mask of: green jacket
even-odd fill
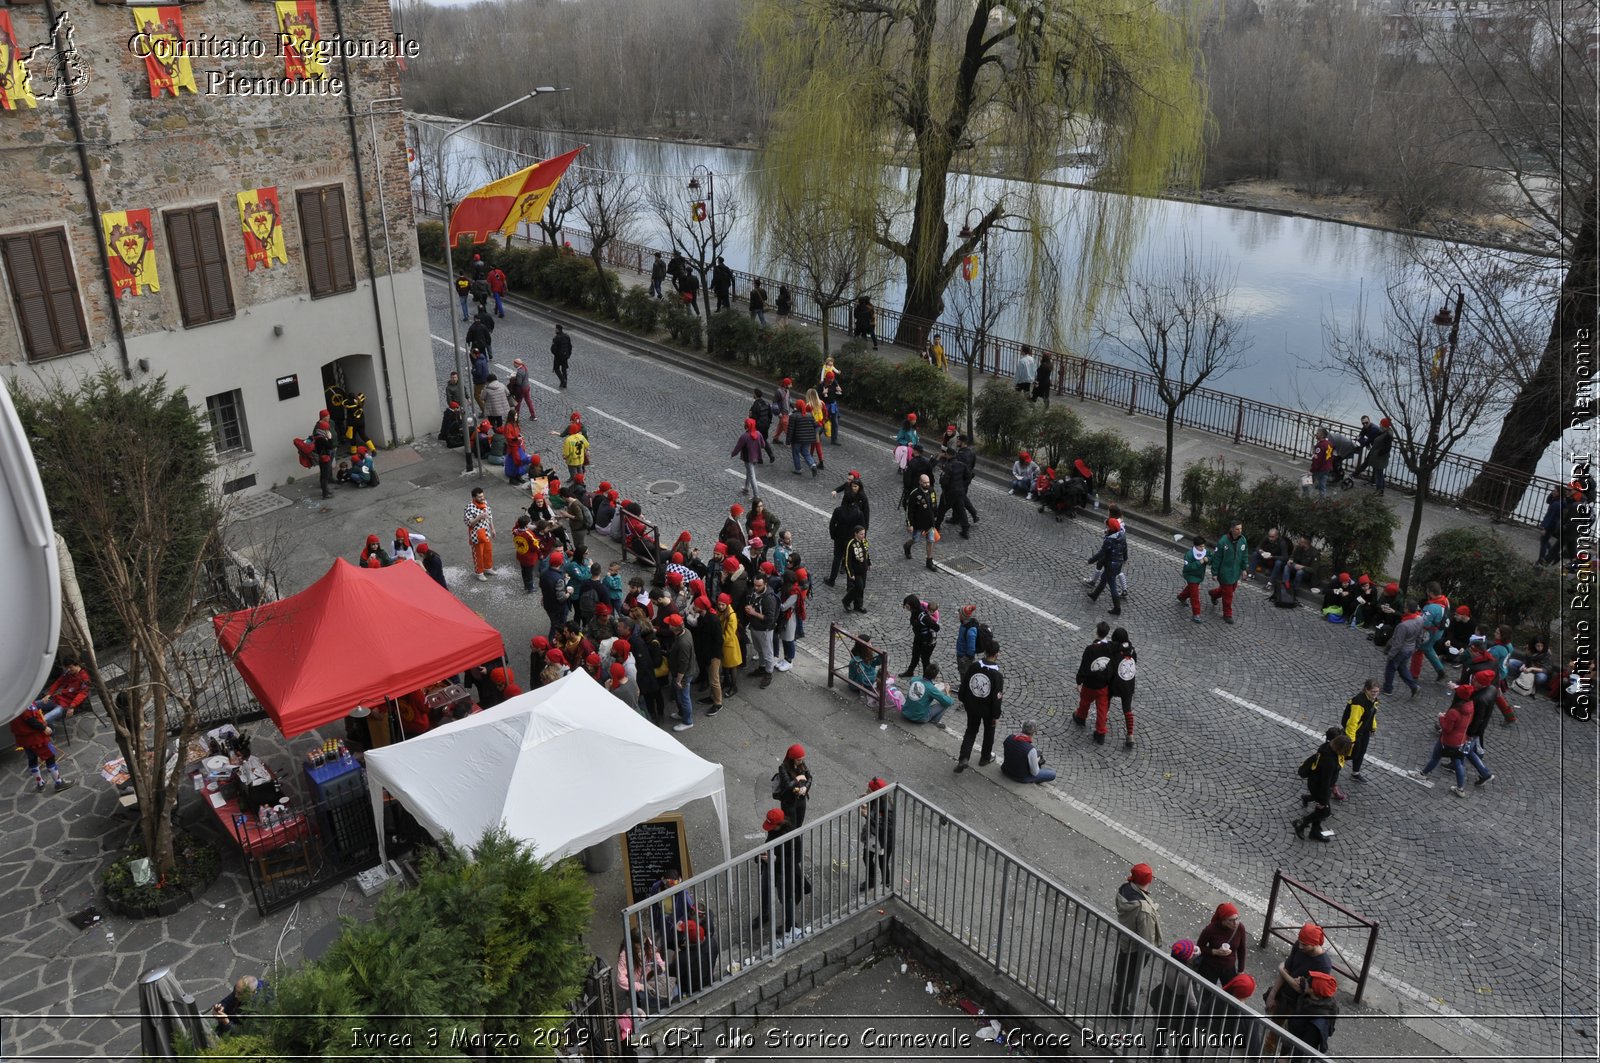
[[[1197,559],[1192,548],[1184,554],[1182,575],[1187,583],[1198,584],[1204,581],[1210,555],[1203,559]]]
[[[1210,552],[1210,561],[1213,573],[1221,584],[1233,584],[1238,582],[1245,568],[1248,556],[1248,544],[1247,539],[1242,533],[1237,540],[1224,535]]]

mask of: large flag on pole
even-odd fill
[[[462,235],[468,235],[474,243],[485,242],[494,231],[509,236],[522,221],[537,222],[565,171],[584,148],[580,147],[557,157],[537,163],[467,194],[451,213],[449,240],[452,247],[457,246]]]

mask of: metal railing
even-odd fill
[[[264,832],[253,817],[240,824],[236,819],[230,830],[234,841],[241,850],[258,912],[265,917],[378,864],[378,839],[370,801],[364,788],[359,793],[326,800],[313,800],[303,793],[294,793],[291,806],[299,817],[288,832],[281,828]],[[410,850],[408,846],[389,843],[391,858]]]
[[[674,1014],[709,992],[783,957],[785,950],[893,897],[946,934],[951,948],[962,948],[1073,1027],[1075,1047],[1131,1043],[1135,1035],[1149,1048],[1171,1042],[1173,1033],[1210,1032],[1187,1049],[1190,1059],[1255,1060],[1269,1030],[1309,1059],[1327,1057],[1275,1027],[1248,1003],[1236,999],[1123,927],[1106,914],[904,786],[894,784],[743,855],[624,909],[619,967],[620,996],[634,1031]],[[1045,1044],[1023,1044],[1026,1054],[1053,1054]],[[868,852],[869,836],[890,840]],[[691,922],[707,937],[694,944]],[[1132,1014],[1118,1013],[1130,1001]]]
[[[887,652],[873,645],[870,641],[844,629],[836,623],[830,623],[828,650],[828,687],[833,688],[837,680],[876,701],[878,720],[884,720],[886,715],[886,692],[889,669]],[[850,674],[850,664],[860,657],[862,650],[867,655],[860,659],[870,659],[876,670],[875,682],[870,686],[861,683]],[[839,669],[836,657],[836,649],[840,639],[848,641],[850,647],[845,668]]]
[[[1275,926],[1273,919],[1278,907],[1281,886],[1286,886],[1290,894],[1305,911],[1306,918],[1317,923],[1324,931],[1349,929],[1362,931],[1366,938],[1360,968],[1353,967],[1329,937],[1328,944],[1333,956],[1333,970],[1356,982],[1353,998],[1356,1003],[1361,1002],[1369,976],[1379,934],[1379,922],[1358,913],[1275,868],[1269,901],[1258,946],[1264,948],[1269,938],[1276,938],[1293,947],[1304,921]],[[1332,922],[1316,916],[1304,903],[1306,896],[1350,921]]]
[[[1198,388],[1185,401],[1175,422],[1182,427],[1309,460],[1314,431],[1318,426],[1355,438],[1360,427],[1323,416],[1241,397],[1208,388]],[[1453,453],[1447,455],[1430,480],[1430,496],[1442,502],[1471,505],[1497,519],[1537,526],[1544,514],[1546,496],[1561,484],[1541,476],[1524,477],[1514,469]],[[1145,371],[1031,345],[1035,355],[1050,354],[1054,362],[1053,392],[1111,406],[1128,413],[1164,419],[1166,411],[1159,397],[1159,378]],[[932,332],[950,338],[946,345],[949,365],[965,367],[960,350],[973,350],[975,370],[996,377],[1012,377],[1024,342],[988,334],[980,346],[974,332],[946,322],[913,321],[913,346],[920,350]],[[606,246],[603,257],[609,265],[647,275],[656,253],[670,258],[670,252],[616,239]],[[819,325],[823,317],[815,293],[801,286],[790,286],[793,303],[790,318]],[[903,322],[901,313],[875,306],[879,341],[894,343]],[[1415,491],[1416,478],[1400,459],[1397,447],[1385,474],[1390,485]],[[850,304],[829,309],[829,327],[849,335],[853,330]],[[1467,499],[1467,488],[1482,475],[1499,486],[1493,499]],[[563,238],[573,243],[574,251],[587,252],[591,235],[580,229],[563,229]],[[734,271],[739,287],[747,291],[755,279],[772,280],[772,275]],[[525,223],[516,235],[529,244],[543,243],[543,233]],[[438,218],[438,212],[419,203],[416,212]],[[769,289],[769,313],[776,294]]]

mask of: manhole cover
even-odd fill
[[[649,484],[647,488],[649,493],[660,495],[674,496],[683,492],[684,488],[680,482],[671,480],[661,480]]]
[[[952,558],[941,559],[942,563],[953,570],[964,574],[984,570],[988,567],[984,563],[969,555],[958,555]]]

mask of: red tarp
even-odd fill
[[[219,643],[234,657],[235,666],[284,736],[293,737],[345,716],[357,705],[373,706],[504,654],[501,634],[427,575],[422,566],[406,560],[381,569],[362,569],[338,558],[325,576],[299,594],[255,608],[213,618]]]

